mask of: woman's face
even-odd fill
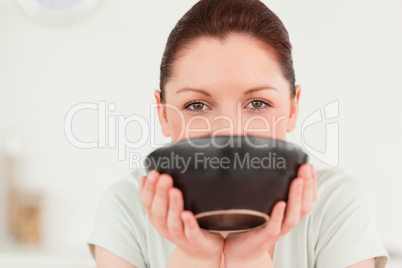
[[[224,43],[212,38],[205,38],[197,40],[191,47],[184,51],[183,55],[174,64],[173,75],[166,85],[165,90],[165,107],[160,105],[160,91],[155,89],[155,96],[158,106],[158,114],[164,136],[171,136],[172,141],[203,136],[228,135],[257,135],[285,140],[286,132],[292,131],[295,127],[298,111],[298,104],[300,92],[300,86],[296,86],[296,97],[291,100],[289,84],[280,71],[280,67],[269,52],[258,45],[255,41],[240,35],[234,35],[227,38]]]

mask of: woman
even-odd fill
[[[292,268],[299,267],[384,267],[389,257],[377,235],[374,205],[371,194],[366,186],[339,169],[315,171],[312,165],[304,164],[298,171],[298,176],[292,183],[287,204],[282,201],[275,205],[269,222],[262,228],[238,234],[213,234],[200,229],[193,214],[183,210],[183,200],[180,190],[173,187],[172,179],[169,175],[156,172],[145,173],[144,169],[136,169],[125,179],[111,186],[101,198],[94,229],[88,243],[99,267],[286,267]],[[169,36],[161,64],[160,89],[155,91],[159,119],[165,136],[171,137],[172,141],[208,135],[260,135],[285,140],[286,133],[295,129],[298,112],[301,87],[295,84],[295,77],[288,34],[280,19],[258,0],[200,0],[181,18]]]

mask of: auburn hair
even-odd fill
[[[290,95],[292,99],[295,97],[295,76],[292,57],[292,46],[290,42],[288,32],[281,21],[265,4],[258,0],[200,0],[191,9],[186,12],[176,24],[169,36],[167,40],[160,67],[160,79],[161,103],[165,103],[165,85],[172,75],[174,63],[184,53],[185,49],[190,47],[192,43],[201,38],[209,37],[223,40],[231,34],[242,34],[247,36],[254,40],[273,55],[280,66],[283,75],[288,81],[290,85]]]

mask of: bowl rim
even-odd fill
[[[305,154],[307,153],[299,146],[291,142],[284,140],[276,139],[274,138],[255,135],[217,135],[213,136],[209,134],[208,136],[204,136],[180,140],[173,142],[168,143],[154,150],[148,154],[147,158],[148,158],[156,154],[169,148],[174,148],[185,145],[189,145],[189,140],[194,141],[199,141],[211,139],[243,139],[246,137],[250,137],[253,139],[266,140],[270,140],[275,142],[276,144],[275,148],[297,151],[301,152]],[[236,147],[226,146],[223,148],[240,148]],[[266,149],[267,147],[262,148],[256,148],[259,149]]]

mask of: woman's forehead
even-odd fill
[[[172,77],[166,86],[170,88],[175,92],[185,87],[202,88],[233,87],[246,89],[266,84],[279,88],[286,84],[286,80],[283,76],[279,65],[273,58],[269,51],[262,48],[252,40],[245,39],[241,37],[238,38],[234,36],[227,40],[223,43],[217,39],[213,38],[199,40],[185,51],[174,63]]]

